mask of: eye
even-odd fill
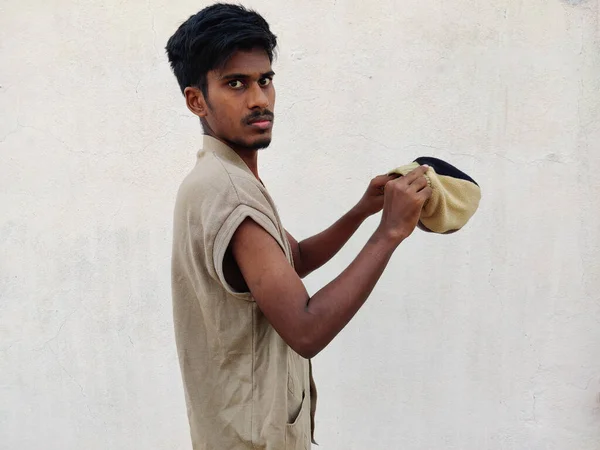
[[[265,87],[271,84],[272,83],[272,79],[270,78],[263,78],[259,80],[259,84],[261,87]]]
[[[228,83],[228,84],[231,88],[236,89],[240,89],[243,87],[243,83],[239,80],[233,80]]]

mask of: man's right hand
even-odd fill
[[[411,234],[417,225],[424,203],[431,197],[432,191],[428,184],[427,180],[424,176],[429,167],[424,165],[415,169],[406,175],[390,181],[386,183],[384,193],[384,203],[382,216],[380,225],[376,231],[391,240],[398,245]]]

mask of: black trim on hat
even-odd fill
[[[430,233],[435,233],[435,232],[431,230],[422,223],[423,222],[419,220],[417,226],[417,227],[423,231]],[[440,234],[446,235],[448,234],[452,234],[460,230],[458,229],[453,229],[449,230],[446,230],[448,231],[441,233],[437,233]]]
[[[464,180],[469,181],[479,186],[478,183],[465,173],[461,171],[454,166],[445,161],[437,158],[431,157],[420,157],[415,160],[419,165],[428,165],[434,169],[437,174],[444,176],[449,176],[460,179]]]

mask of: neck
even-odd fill
[[[206,134],[220,141],[235,151],[238,155],[244,162],[257,179],[262,182],[260,179],[258,172],[258,150],[240,146],[228,141],[218,137],[213,133],[209,129]]]
[[[260,178],[258,172],[258,150],[244,148],[240,148],[236,146],[232,146],[229,144],[231,147],[245,163],[257,179],[260,181]]]

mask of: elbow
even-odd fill
[[[311,269],[300,260],[294,262],[295,268],[295,270],[298,276],[302,279],[306,277],[308,275],[313,272],[313,269]]]
[[[316,349],[310,348],[299,348],[294,350],[303,358],[306,359],[311,359],[315,357],[315,356],[321,351]]]
[[[294,351],[302,357],[306,359],[310,359],[314,358],[318,354],[319,354],[322,348],[315,340],[308,337],[299,339],[293,346],[290,346]]]
[[[297,248],[297,255],[294,259],[294,263],[296,270],[297,275],[302,279],[311,274],[314,270],[314,268],[311,268],[310,265],[305,262],[303,257],[302,246],[300,242]]]
[[[318,322],[313,313],[310,312],[308,306],[310,299],[308,299],[304,307],[303,313],[297,320],[293,327],[288,328],[289,333],[286,333],[285,341],[289,347],[299,355],[305,359],[311,359],[321,352],[328,342],[326,337],[319,331],[322,327],[318,326]]]
[[[321,349],[310,349],[299,355],[308,360],[311,359],[312,359],[318,355],[320,353]]]

